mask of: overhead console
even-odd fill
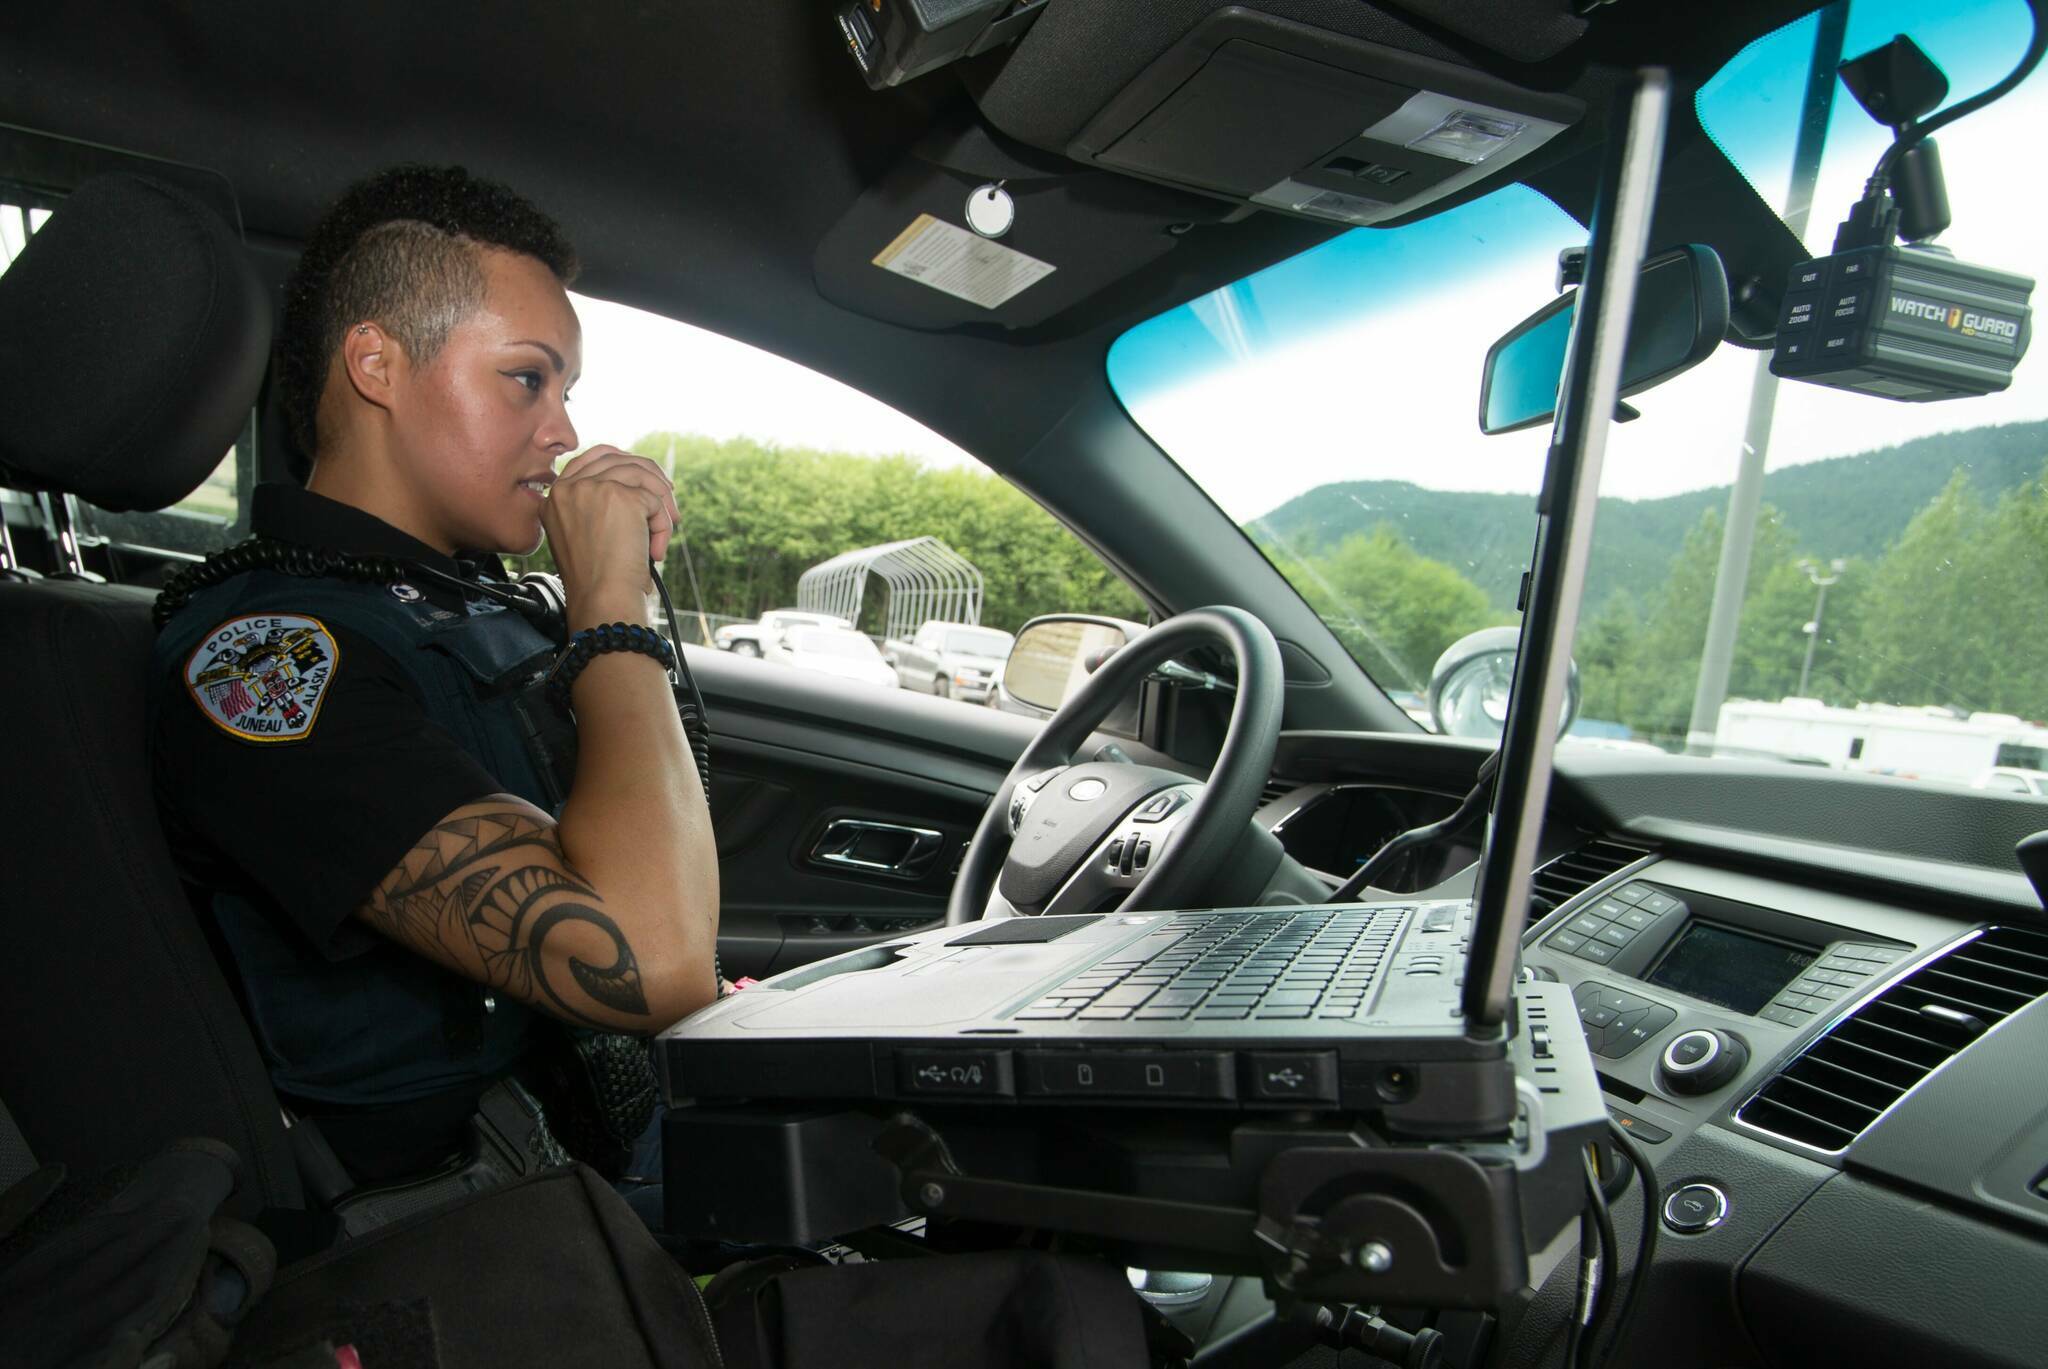
[[[1577,122],[1585,111],[1576,99],[1527,90],[1466,67],[1234,7],[1214,12],[1151,63],[1080,130],[1065,151],[1078,161],[1283,212],[1357,226],[1396,218],[1499,173]]]
[[[1466,65],[1459,53],[1390,10],[1359,0],[1334,7],[1321,0],[1257,0],[1256,6],[1136,5],[1120,0],[845,0],[835,12],[866,80],[880,88],[951,65],[973,96],[979,116],[940,125],[866,187],[818,243],[813,270],[821,296],[862,316],[923,330],[1027,329],[1050,323],[1153,266],[1191,235],[1262,209],[1307,222],[1282,226],[1305,247],[1311,233],[1396,219],[1485,182],[1496,183],[1584,115],[1578,100],[1526,89]],[[1507,56],[1530,62],[1550,56],[1583,34],[1584,20],[1532,0],[1487,19],[1488,40]],[[1405,0],[1400,9],[1438,24],[1471,17],[1471,7],[1438,0]]]

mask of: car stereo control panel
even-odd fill
[[[1843,929],[1813,927],[1806,919],[1635,879],[1586,904],[1538,943],[1551,951],[1615,969],[1618,974],[1783,1026],[1799,1028],[1908,953],[1910,947],[1844,940],[1813,944],[1813,935],[1838,936]],[[1675,1008],[1647,997],[1582,981],[1581,1017],[1596,1055],[1623,1057],[1677,1019]]]
[[[1919,948],[1947,940],[1955,925],[1943,919],[1749,875],[1668,859],[1628,871],[1592,889],[1531,929],[1524,948],[1524,963],[1569,985],[1592,1054],[1613,1108],[1638,1135],[1654,1143],[1690,1130],[1733,1102],[1743,1087],[1792,1044],[1909,966]]]

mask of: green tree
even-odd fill
[[[1132,591],[1068,530],[1016,488],[986,471],[962,468],[936,469],[907,456],[874,457],[663,432],[644,435],[633,449],[671,464],[683,514],[680,539],[670,548],[663,575],[680,609],[693,605],[684,559],[687,552],[707,612],[742,617],[795,604],[798,578],[811,566],[847,550],[927,535],[937,536],[978,567],[985,580],[982,622],[1011,630],[1035,614],[1062,610],[1104,613],[1143,620],[1143,605]],[[886,611],[886,591],[872,582],[863,602],[862,627],[878,630]]]
[[[2039,479],[2010,491],[1988,508],[1959,469],[1935,498],[1916,515],[1875,568],[1858,635],[1865,698],[1883,702],[1942,705],[1968,711],[1988,710],[2038,718],[2048,713],[2048,644],[2038,632],[2042,605],[2048,602],[2048,486]]]
[[[1393,528],[1382,525],[1369,532],[1347,535],[1330,553],[1303,559],[1269,546],[1265,549],[1372,676],[1389,687],[1424,688],[1437,657],[1454,641],[1471,631],[1503,621],[1505,616],[1492,608],[1484,591],[1453,567],[1415,552]]]
[[[1617,721],[1623,718],[1625,710],[1622,690],[1632,659],[1635,640],[1642,628],[1641,609],[1627,591],[1618,591],[1595,613],[1582,616],[1572,652],[1580,671],[1582,718]]]
[[[1863,686],[1868,698],[1889,702],[1983,704],[1969,698],[1990,674],[1975,607],[1981,591],[1973,547],[1985,533],[1989,514],[1960,469],[1910,523],[1882,558],[1873,575],[1869,605],[1860,640],[1864,662]]]
[[[1582,629],[1575,650],[1581,669],[1584,716],[1623,722],[1641,737],[1679,746],[1688,728],[1721,551],[1724,520],[1719,510],[1708,508],[1685,536],[1662,585],[1639,601],[1617,594]],[[1729,678],[1728,696],[1775,699],[1795,691],[1806,646],[1804,626],[1812,617],[1814,587],[1799,566],[1798,541],[1778,511],[1767,505],[1760,512]],[[1815,681],[1831,694],[1836,670],[1831,619],[1816,655]]]

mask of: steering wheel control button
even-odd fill
[[[1111,841],[1107,849],[1106,856],[1105,868],[1111,871],[1116,871],[1120,869],[1125,844],[1122,837]]]
[[[1296,1101],[1335,1102],[1338,1097],[1338,1070],[1334,1052],[1247,1052],[1243,1058],[1244,1096],[1252,1099],[1281,1102]]]
[[[1016,1089],[1011,1050],[962,1051],[958,1050],[905,1050],[896,1053],[897,1080],[900,1089],[906,1094],[968,1096],[1014,1096]]]
[[[1156,823],[1170,816],[1189,801],[1190,797],[1185,791],[1171,790],[1154,796],[1141,805],[1133,815],[1133,821],[1143,823]]]
[[[1667,1227],[1679,1234],[1699,1234],[1715,1228],[1724,1221],[1729,1210],[1729,1202],[1724,1192],[1711,1183],[1694,1182],[1680,1186],[1667,1197],[1663,1209],[1663,1219]]]
[[[1228,1099],[1236,1097],[1229,1051],[1066,1051],[1042,1050],[1023,1052],[1022,1082],[1026,1093],[1057,1097]]]
[[[1076,802],[1091,802],[1099,798],[1109,790],[1106,781],[1090,776],[1077,781],[1067,790],[1067,797]]]

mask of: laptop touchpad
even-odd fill
[[[892,969],[828,978],[787,993],[765,993],[756,1009],[735,1014],[731,1024],[739,1029],[771,1032],[822,1027],[855,1028],[930,1027],[982,1018],[1100,948],[1014,945],[984,947],[960,946],[936,956],[902,960]],[[972,974],[951,972],[972,968]]]

